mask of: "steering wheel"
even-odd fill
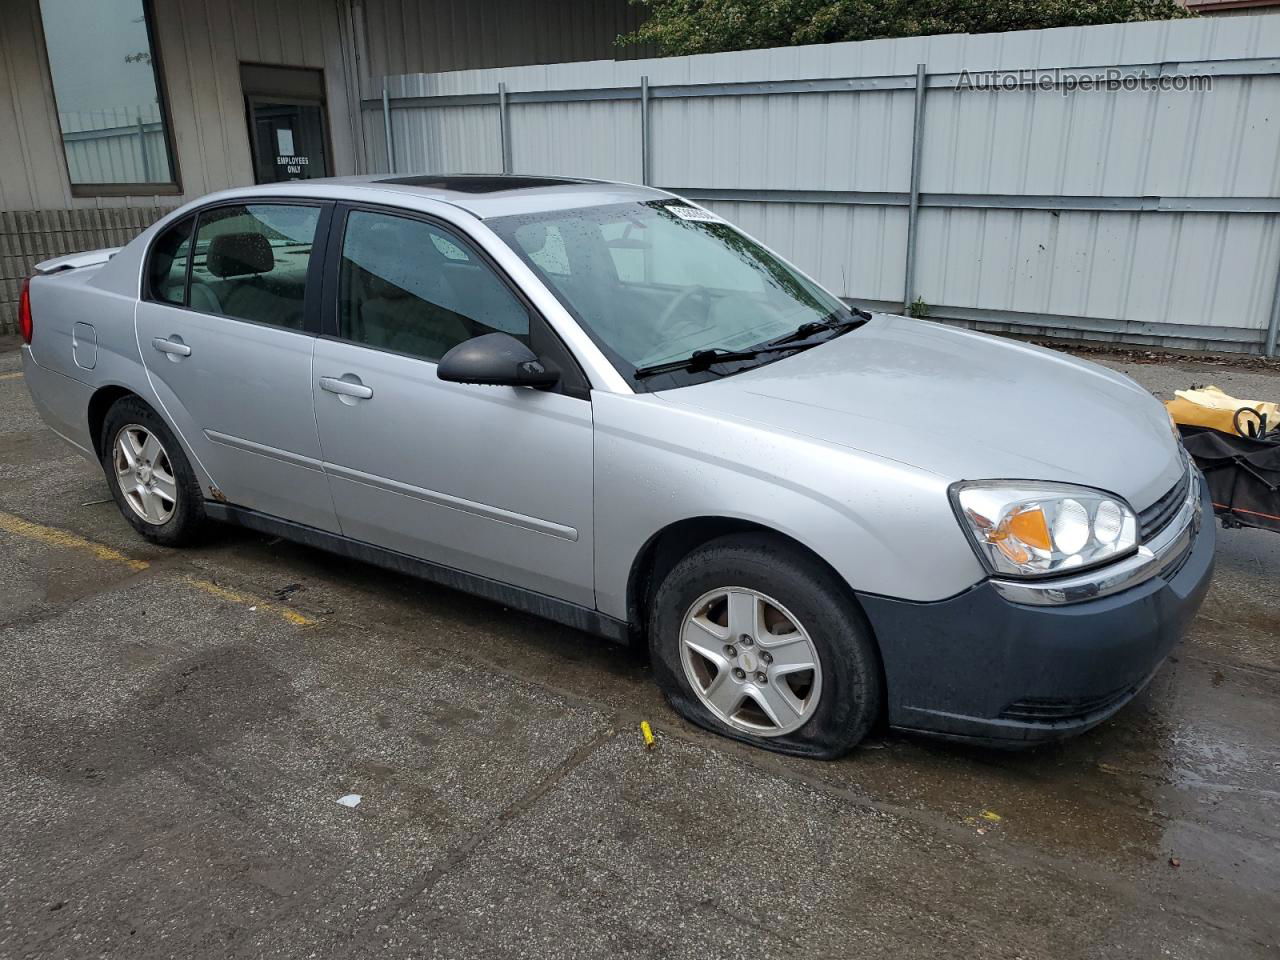
[[[687,288],[668,304],[659,316],[656,325],[659,329],[665,328],[671,318],[684,303],[696,294],[709,294],[707,287],[700,285],[694,285]]]

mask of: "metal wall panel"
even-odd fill
[[[496,106],[463,106],[444,111],[396,111],[393,115],[393,140],[396,151],[398,172],[449,171],[500,172],[502,165],[498,132],[499,114]],[[380,121],[373,136],[376,141],[382,135]],[[378,145],[381,151],[385,137]]]
[[[639,109],[638,101],[616,101],[599,103],[513,104],[510,109],[513,169],[528,173],[610,179],[637,182],[641,179]]]
[[[70,200],[52,87],[48,75],[39,17],[38,0],[8,0],[3,7],[3,26],[0,30],[0,129],[5,132],[0,137],[0,211],[67,206]]]
[[[515,65],[605,59],[633,59],[654,53],[645,47],[617,47],[616,36],[634,30],[646,16],[643,8],[623,0],[370,0],[363,0],[370,77],[421,72],[439,72]]]
[[[904,302],[916,63],[926,63],[914,296],[920,296],[934,316],[987,327],[1006,325],[1259,349],[1280,303],[1280,17],[1258,17],[1139,23],[978,36],[942,36],[659,59],[540,65],[389,77],[400,172],[417,163],[434,170],[432,154],[415,148],[413,132],[467,111],[495,110],[499,82],[507,88],[513,172],[585,175],[636,181],[640,172],[640,77],[650,82],[650,156],[653,182],[702,200],[791,258],[840,294],[885,307]],[[1159,74],[1214,73],[1213,90],[957,90],[960,71],[1023,70],[1103,71],[1110,67]],[[450,169],[494,169],[499,123],[466,125],[459,119],[450,135],[476,137],[450,146]]]

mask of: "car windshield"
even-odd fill
[[[701,209],[673,199],[641,203],[628,203],[498,218],[486,222],[529,264],[624,373],[633,378],[636,370],[687,358],[697,351],[745,351],[794,332],[806,324],[850,321],[853,315],[847,307],[721,219]],[[777,360],[783,354],[769,353],[710,371],[682,371],[657,381],[666,386],[692,382]]]

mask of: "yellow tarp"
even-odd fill
[[[1175,399],[1165,404],[1170,416],[1176,424],[1203,426],[1233,435],[1238,433],[1235,424],[1235,413],[1243,407],[1249,407],[1266,417],[1268,430],[1280,425],[1280,403],[1244,400],[1229,396],[1215,385],[1201,388],[1175,391]],[[1258,418],[1248,414],[1241,417],[1241,426],[1248,430],[1250,424],[1257,426]]]

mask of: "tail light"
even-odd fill
[[[33,331],[33,323],[30,299],[30,278],[26,278],[23,282],[20,295],[18,313],[18,320],[19,330],[23,340],[27,344],[32,343]]]

